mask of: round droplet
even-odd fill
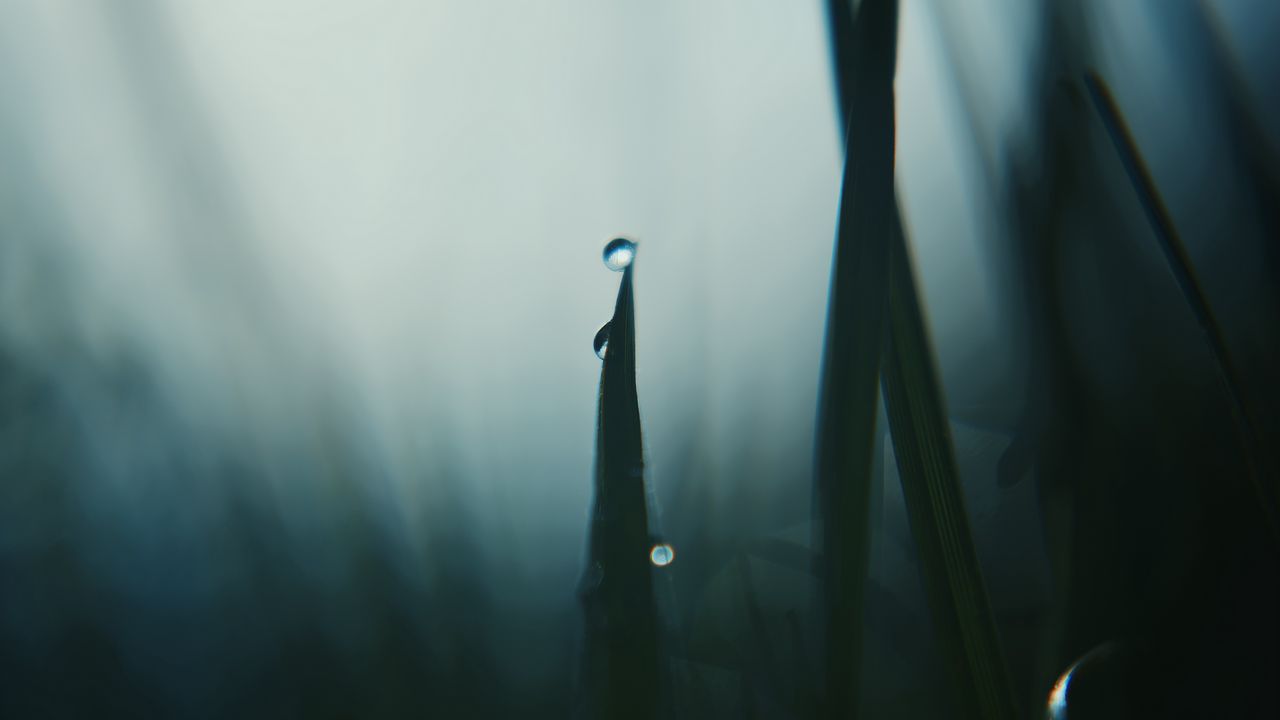
[[[606,355],[610,332],[610,323],[605,323],[598,331],[595,336],[593,343],[595,353],[602,361]]]
[[[622,271],[632,263],[636,252],[636,244],[632,241],[625,238],[616,238],[607,243],[603,251],[603,259],[606,266],[612,271]]]
[[[653,547],[650,553],[651,562],[656,566],[663,567],[670,565],[673,561],[675,556],[674,550],[670,544],[658,544]]]

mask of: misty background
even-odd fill
[[[0,715],[74,718],[90,707],[124,716],[401,716],[435,707],[446,716],[567,715],[576,649],[577,595],[591,490],[599,362],[589,343],[611,310],[618,277],[601,266],[600,248],[615,235],[636,239],[637,378],[649,481],[677,559],[670,567],[672,622],[707,654],[730,658],[744,620],[734,568],[746,561],[769,616],[802,626],[812,603],[810,577],[749,549],[772,537],[788,549],[807,545],[815,412],[843,155],[822,2],[330,2],[0,1]],[[898,186],[982,561],[1006,642],[1034,656],[1039,618],[1054,596],[1033,481],[999,489],[995,469],[1013,434],[1027,375],[1017,302],[999,258],[1003,194],[982,168],[1027,156],[1042,4],[1010,0],[903,0],[897,78]],[[1277,298],[1267,232],[1256,220],[1207,59],[1222,40],[1275,153],[1280,128],[1280,5],[1256,0],[1096,2],[1081,3],[1096,68],[1109,80],[1180,228],[1253,390],[1274,408]],[[872,566],[890,615],[872,634],[883,694],[930,693],[935,671],[900,491],[889,448]],[[1156,279],[1140,313],[1168,330],[1168,363],[1200,373],[1195,331],[1154,244],[1133,243],[1141,271]],[[1101,132],[1095,147],[1124,227],[1141,237],[1145,220]],[[1029,701],[1063,668],[1015,668]],[[1073,288],[1084,298],[1107,292],[1084,258]],[[1141,368],[1091,365],[1104,385],[1120,387]],[[728,663],[707,673],[713,693],[740,694]],[[1078,328],[1081,345],[1107,347],[1106,332]]]

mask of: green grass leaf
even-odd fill
[[[943,394],[939,385],[902,229],[898,221],[890,252],[890,289],[882,384],[903,494],[920,563],[921,574],[943,662],[953,680],[961,718],[1013,719],[1017,716],[1013,691],[969,526]]]
[[[1223,388],[1229,399],[1243,456],[1248,464],[1249,483],[1257,498],[1262,518],[1273,541],[1280,544],[1280,528],[1273,496],[1276,478],[1273,462],[1264,449],[1258,429],[1257,411],[1253,408],[1223,332],[1165,203],[1109,88],[1098,73],[1089,71],[1083,79],[1102,122],[1118,153],[1170,270],[1201,330],[1214,359]]]
[[[823,647],[824,666],[822,714],[827,717],[849,717],[855,712],[858,700],[865,589],[869,549],[869,507],[877,387],[887,282],[888,255],[894,200],[894,95],[897,24],[897,0],[865,0],[848,34],[848,50],[835,53],[846,62],[838,68],[837,88],[847,89],[848,130],[820,397],[814,491],[816,546],[821,549]],[[846,32],[833,27],[833,38],[845,36]]]
[[[600,379],[595,496],[592,511],[587,565],[580,591],[586,618],[583,678],[587,718],[655,718],[663,690],[659,660],[659,628],[649,559],[650,541],[641,429],[635,381],[635,344],[632,266],[624,271],[615,307]]]

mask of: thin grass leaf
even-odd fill
[[[822,716],[833,718],[853,716],[858,704],[864,597],[869,557],[868,524],[877,387],[887,285],[888,254],[894,199],[894,94],[897,24],[897,0],[864,0],[851,29],[833,28],[834,38],[849,34],[852,50],[838,72],[837,87],[848,95],[841,105],[848,108],[848,139],[837,234],[818,421],[818,440],[814,482],[815,544],[822,552],[824,666]]]
[[[635,380],[635,348],[632,267],[625,268],[613,315],[600,381],[595,496],[590,534],[588,564],[580,590],[586,618],[583,676],[587,717],[649,719],[656,717],[662,687],[660,682],[658,625],[649,558],[649,533],[641,430]]]
[[[939,649],[955,687],[959,717],[1013,720],[1017,716],[1013,690],[970,530],[943,396],[936,374],[900,221],[890,251],[890,283],[885,351],[882,380],[897,464]]]
[[[887,310],[889,323],[884,336],[883,383],[892,437],[914,535],[920,549],[921,567],[941,648],[960,700],[962,717],[1013,718],[1016,714],[1012,689],[968,526],[947,419],[909,263],[896,202],[892,194],[893,102],[893,47],[887,33],[897,34],[894,24],[870,30],[878,6],[869,0],[863,7],[851,33],[832,27],[835,58],[852,58],[853,67],[839,66],[836,87],[848,96],[840,104],[851,112],[847,148],[851,165],[867,141],[885,142],[890,151],[889,168],[877,168],[891,186],[877,213],[882,269],[890,280],[885,304],[883,277],[871,286],[878,294],[876,309]],[[855,577],[828,577],[829,612],[849,612],[844,618],[828,622],[862,622],[862,598],[866,580],[866,530],[853,540],[862,553]],[[863,75],[877,68],[887,76],[888,132],[871,136],[857,123],[866,106],[861,94],[870,94]],[[839,679],[847,658],[828,646],[827,716],[847,717],[856,710],[856,689],[838,694],[831,684]],[[845,526],[867,519],[866,491],[848,505]],[[836,607],[829,599],[843,588],[857,584],[857,607]],[[827,573],[853,564],[827,557]],[[874,377],[878,364],[865,358],[860,368]],[[824,552],[842,549],[828,531]],[[843,17],[836,0],[829,11],[833,22]],[[874,412],[874,387],[871,400],[857,410]],[[877,323],[868,320],[857,330],[869,332]],[[870,466],[870,456],[859,459],[859,471]],[[876,349],[863,347],[862,356],[878,356]],[[889,55],[874,56],[877,45]],[[854,328],[836,326],[833,319],[832,332]],[[850,171],[846,168],[846,194],[849,189]],[[861,335],[862,342],[881,335]],[[841,232],[846,228],[842,207]],[[833,296],[833,313],[840,308]],[[824,443],[834,439],[824,434]]]
[[[1251,485],[1272,541],[1280,543],[1280,530],[1272,490],[1275,480],[1274,465],[1263,449],[1258,430],[1257,416],[1250,403],[1233,360],[1220,323],[1215,316],[1186,249],[1133,137],[1106,82],[1095,71],[1085,73],[1084,81],[1095,106],[1125,168],[1174,278],[1199,325],[1211,352],[1230,403]]]

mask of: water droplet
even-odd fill
[[[1073,664],[1060,676],[1050,692],[1047,708],[1047,720],[1066,720],[1067,714],[1067,694],[1072,677],[1079,663]]]
[[[1073,679],[1086,666],[1097,664],[1099,660],[1104,660],[1113,654],[1116,648],[1116,644],[1108,642],[1094,648],[1070,665],[1058,679],[1051,691],[1048,699],[1046,717],[1050,720],[1065,720],[1068,716],[1068,696]]]
[[[610,332],[610,323],[605,323],[598,331],[595,336],[593,343],[594,350],[597,356],[603,360],[606,355]]]
[[[622,271],[632,263],[636,252],[636,244],[632,241],[625,238],[616,238],[607,243],[603,251],[603,259],[606,266],[611,270]]]
[[[651,549],[650,556],[651,561],[655,566],[664,567],[669,565],[673,562],[675,555],[674,550],[671,545],[665,543],[656,545]]]

